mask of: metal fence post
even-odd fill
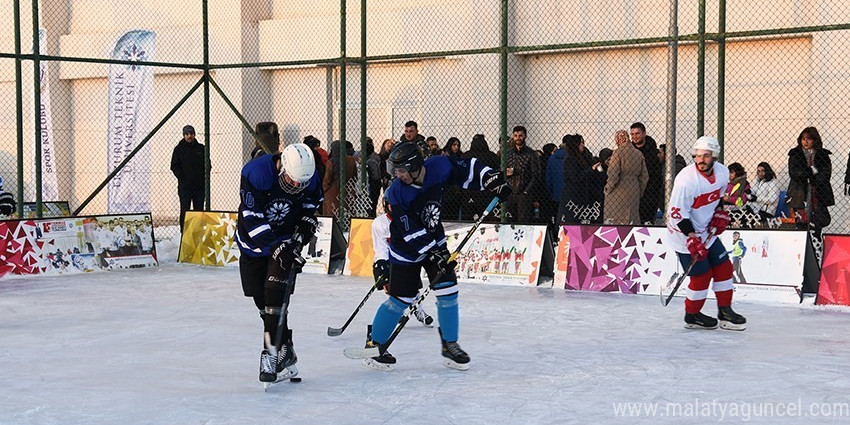
[[[16,123],[17,153],[17,213],[19,217],[23,217],[24,194],[23,190],[24,180],[23,172],[24,168],[23,149],[23,102],[21,44],[20,9],[20,0],[14,0],[14,31],[15,55],[15,76],[16,98]]]
[[[43,218],[42,193],[42,185],[41,130],[41,92],[40,88],[41,82],[41,70],[39,30],[38,9],[38,0],[33,0],[32,4],[33,22],[33,77],[34,79],[33,84],[34,138],[35,186],[36,218]]]

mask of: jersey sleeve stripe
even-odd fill
[[[252,210],[243,210],[242,213],[243,217],[253,217],[264,218],[264,214],[251,211]]]
[[[248,234],[251,238],[253,238],[262,233],[266,231],[271,231],[271,227],[267,224],[264,224],[250,231]]]
[[[484,191],[484,184],[483,179],[485,175],[488,171],[492,170],[492,168],[485,166],[481,171],[479,174],[479,188]]]
[[[415,263],[424,259],[425,256],[423,255],[415,259],[411,260],[396,252],[391,247],[389,252],[390,256],[399,261],[407,263]]]
[[[431,241],[429,244],[418,250],[419,254],[423,254],[428,251],[433,247],[438,243],[435,241]]]
[[[477,160],[478,159],[473,157],[470,162],[469,169],[469,174],[467,180],[463,183],[462,187],[467,190],[470,183],[471,183],[474,177],[475,173],[475,164]]]
[[[408,242],[413,239],[417,238],[426,234],[426,230],[425,229],[421,229],[421,230],[416,232],[412,234],[407,235],[403,238],[405,242]]]
[[[239,244],[245,249],[253,251],[253,252],[262,253],[262,250],[258,248],[253,248],[243,242],[239,236],[238,232],[236,232],[236,239]]]

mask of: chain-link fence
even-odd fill
[[[435,153],[478,157],[505,171],[515,192],[502,217],[509,222],[662,222],[668,163],[655,147],[675,143],[674,171],[691,162],[691,145],[700,134],[716,135],[723,145],[722,162],[740,164],[751,187],[734,208],[738,226],[805,227],[812,220],[829,232],[850,232],[850,213],[844,192],[850,109],[850,58],[842,53],[850,44],[850,5],[836,0],[821,2],[699,2],[678,5],[677,36],[671,37],[671,3],[650,1],[568,3],[555,1],[413,0],[385,2],[315,0],[190,2],[74,1],[33,3],[0,1],[0,172],[5,188],[22,201],[67,200],[77,214],[100,214],[135,207],[152,211],[159,238],[176,234],[180,208],[176,179],[169,165],[184,125],[193,124],[210,160],[206,207],[215,210],[236,210],[241,170],[257,143],[253,130],[257,122],[277,122],[283,146],[314,136],[323,154],[335,154],[324,163],[326,202],[323,213],[336,215],[345,228],[351,216],[366,216],[383,210],[376,197],[387,182],[370,170],[366,136],[379,157],[387,139],[402,140],[406,121],[416,121],[421,138],[434,137]],[[805,127],[816,127],[832,165],[824,168],[822,149],[816,152],[808,173],[792,185],[788,155]],[[448,190],[444,218],[473,219],[483,207],[477,195]],[[675,89],[668,88],[672,41],[677,42]],[[636,152],[626,142],[618,149],[615,133],[621,129],[640,147]],[[770,184],[758,174],[764,162],[776,175]],[[517,126],[523,126],[526,150],[516,148]],[[675,138],[668,141],[668,123],[675,112]],[[822,208],[830,203],[828,188],[835,196],[826,221]],[[786,191],[813,186],[788,198]],[[136,150],[133,159],[119,169],[124,158]]]

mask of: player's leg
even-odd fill
[[[733,295],[733,279],[734,267],[728,256],[727,252],[721,241],[718,238],[709,249],[709,255],[708,259],[714,279],[713,288],[717,300],[718,310],[718,318],[721,328],[732,330],[742,330],[746,329],[746,319],[742,316],[733,311],[731,307]]]
[[[454,270],[448,270],[441,274],[438,265],[429,263],[424,265],[430,281],[434,282],[432,286],[436,298],[437,312],[442,348],[442,355],[445,359],[446,366],[461,370],[468,370],[470,359],[467,353],[461,349],[458,343],[459,333],[459,313],[457,280]]]
[[[389,365],[395,363],[395,358],[382,347],[387,342],[404,312],[410,305],[418,293],[421,282],[419,275],[422,266],[415,264],[404,265],[398,264],[393,264],[390,269],[389,297],[379,307],[373,319],[371,334],[372,342],[379,347],[379,355],[371,359],[366,360],[366,365],[383,370],[390,370]]]
[[[694,265],[689,274],[689,283],[686,291],[685,310],[685,327],[691,329],[715,329],[717,326],[717,320],[701,313],[701,310],[705,302],[712,275],[708,260],[704,259]],[[689,266],[692,260],[692,256],[687,253],[677,253],[680,262],[685,269]]]
[[[264,289],[267,265],[269,261],[269,257],[253,257],[243,254],[240,257],[240,276],[244,295],[253,299],[265,328],[266,318]],[[275,373],[275,361],[269,353],[265,346],[264,342],[260,357],[260,381],[272,381],[276,378]]]
[[[264,283],[264,297],[265,301],[264,330],[266,349],[275,348],[272,352],[276,352],[274,381],[279,373],[288,368],[295,370],[294,366],[298,361],[293,347],[292,332],[288,325],[287,311],[289,298],[293,290],[294,282],[290,282],[288,278],[289,270],[285,270],[278,261],[269,260],[267,265]],[[272,377],[266,376],[267,380]]]

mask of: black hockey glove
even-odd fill
[[[298,245],[304,246],[314,237],[318,227],[318,220],[313,216],[302,216],[301,219],[295,227],[292,238]]]
[[[450,254],[445,250],[436,250],[430,252],[427,259],[429,263],[435,264],[444,275],[454,270],[458,263],[454,260],[450,260]]]
[[[390,274],[390,268],[388,260],[378,260],[373,263],[373,274],[375,281],[375,285],[378,290],[383,290],[389,282]]]
[[[272,261],[277,261],[282,270],[291,270],[297,273],[301,272],[306,261],[304,259],[300,254],[302,248],[301,244],[290,241],[280,244],[272,253]]]
[[[502,203],[511,195],[512,190],[503,177],[501,172],[494,170],[488,170],[483,177],[483,186],[484,188],[497,196]]]

